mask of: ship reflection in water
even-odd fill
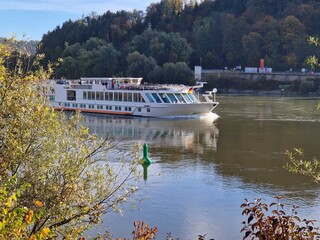
[[[110,161],[117,161],[118,156],[132,152],[133,146],[137,143],[142,146],[146,142],[149,147],[149,157],[152,163],[148,168],[148,173],[143,177],[148,180],[142,183],[136,198],[144,200],[134,204],[137,210],[133,211],[128,205],[123,216],[107,214],[103,217],[103,224],[93,232],[109,230],[114,238],[130,236],[132,223],[137,220],[142,220],[162,230],[157,233],[157,238],[164,239],[166,231],[175,231],[174,235],[184,238],[186,233],[188,235],[200,233],[211,228],[203,225],[211,216],[210,206],[213,206],[211,202],[205,203],[209,196],[210,187],[202,178],[208,179],[214,172],[214,156],[218,149],[219,130],[216,125],[218,115],[213,114],[204,118],[183,118],[173,119],[116,117],[101,115],[85,115],[84,124],[94,133],[98,134],[102,137],[114,138],[117,143],[116,149],[112,149]],[[195,215],[203,219],[196,225],[190,223]],[[185,215],[196,210],[192,219]],[[202,209],[198,211],[199,206],[207,209],[203,216]],[[188,227],[186,232],[185,223]],[[212,235],[211,229],[208,233]]]
[[[102,137],[106,137],[122,142],[119,146],[121,150],[127,149],[135,143],[147,143],[152,146],[151,150],[158,147],[161,147],[162,151],[164,147],[184,149],[199,153],[203,152],[203,148],[209,148],[216,151],[219,131],[214,122],[214,120],[219,117],[213,113],[212,115],[204,118],[187,119],[179,118],[180,119],[143,118],[121,117],[117,116],[95,115],[84,115],[84,120],[83,125],[87,126],[93,134],[95,133]]]

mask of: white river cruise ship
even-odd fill
[[[49,80],[49,98],[52,106],[58,110],[78,110],[82,112],[120,115],[150,117],[182,117],[198,115],[205,115],[211,113],[218,104],[215,98],[216,88],[203,94],[196,91],[203,87],[203,83],[199,83],[195,86],[163,84],[141,84],[142,78],[118,77],[120,78],[82,78],[78,80]]]

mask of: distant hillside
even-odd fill
[[[39,43],[39,41],[36,41],[33,40],[29,41],[17,41],[17,45],[18,49],[22,49],[21,50],[29,52],[31,55],[35,55],[37,52],[37,47]],[[6,42],[6,38],[4,38],[0,37],[0,41],[2,44],[5,40]]]
[[[66,60],[56,72],[57,77],[66,76],[71,78],[87,75],[121,75],[142,76],[149,81],[156,79],[169,80],[164,78],[171,72],[180,71],[179,63],[185,63],[191,70],[196,65],[200,64],[205,68],[232,68],[236,66],[259,66],[259,62],[262,57],[266,66],[276,70],[286,71],[290,69],[297,70],[311,67],[306,65],[306,58],[317,51],[313,47],[309,46],[307,40],[309,35],[318,35],[320,31],[320,2],[310,0],[283,0],[279,1],[251,0],[205,0],[199,4],[191,0],[187,2],[182,0],[163,0],[149,6],[146,12],[140,11],[121,11],[114,13],[109,11],[101,15],[92,14],[75,21],[68,21],[43,36],[41,52],[46,53],[46,61],[56,61],[59,57]]]

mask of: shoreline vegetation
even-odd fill
[[[205,85],[204,92],[213,88],[217,88],[219,94],[229,94],[252,95],[289,96],[316,96],[320,95],[320,78],[300,80],[301,79],[293,80],[286,80],[282,81],[276,80],[267,80],[264,75],[257,79],[247,79],[236,77],[220,77],[220,78],[215,75],[209,75],[204,77],[203,81],[208,83]]]

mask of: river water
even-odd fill
[[[102,225],[94,230],[102,232],[108,230],[113,238],[132,238],[133,222],[139,220],[147,222],[150,227],[158,226],[157,239],[165,239],[166,234],[170,232],[175,239],[186,240],[195,240],[199,234],[206,234],[206,239],[225,240],[242,239],[241,222],[246,219],[240,207],[245,198],[252,200],[261,197],[263,202],[270,203],[274,201],[274,197],[280,195],[285,196],[282,202],[289,206],[285,210],[290,213],[290,205],[299,205],[298,213],[301,218],[320,220],[320,187],[307,177],[289,173],[284,167],[287,161],[285,150],[296,148],[303,148],[308,158],[319,157],[320,110],[315,109],[320,99],[313,98],[283,97],[218,96],[220,104],[212,116],[200,119],[156,119],[109,117],[100,115],[85,115],[86,123],[92,131],[119,136],[122,140],[119,151],[130,151],[135,143],[147,143],[149,147],[149,158],[153,161],[148,170],[148,179],[141,183],[139,194],[142,200],[133,211],[127,206],[123,215],[108,214],[104,216]]]

